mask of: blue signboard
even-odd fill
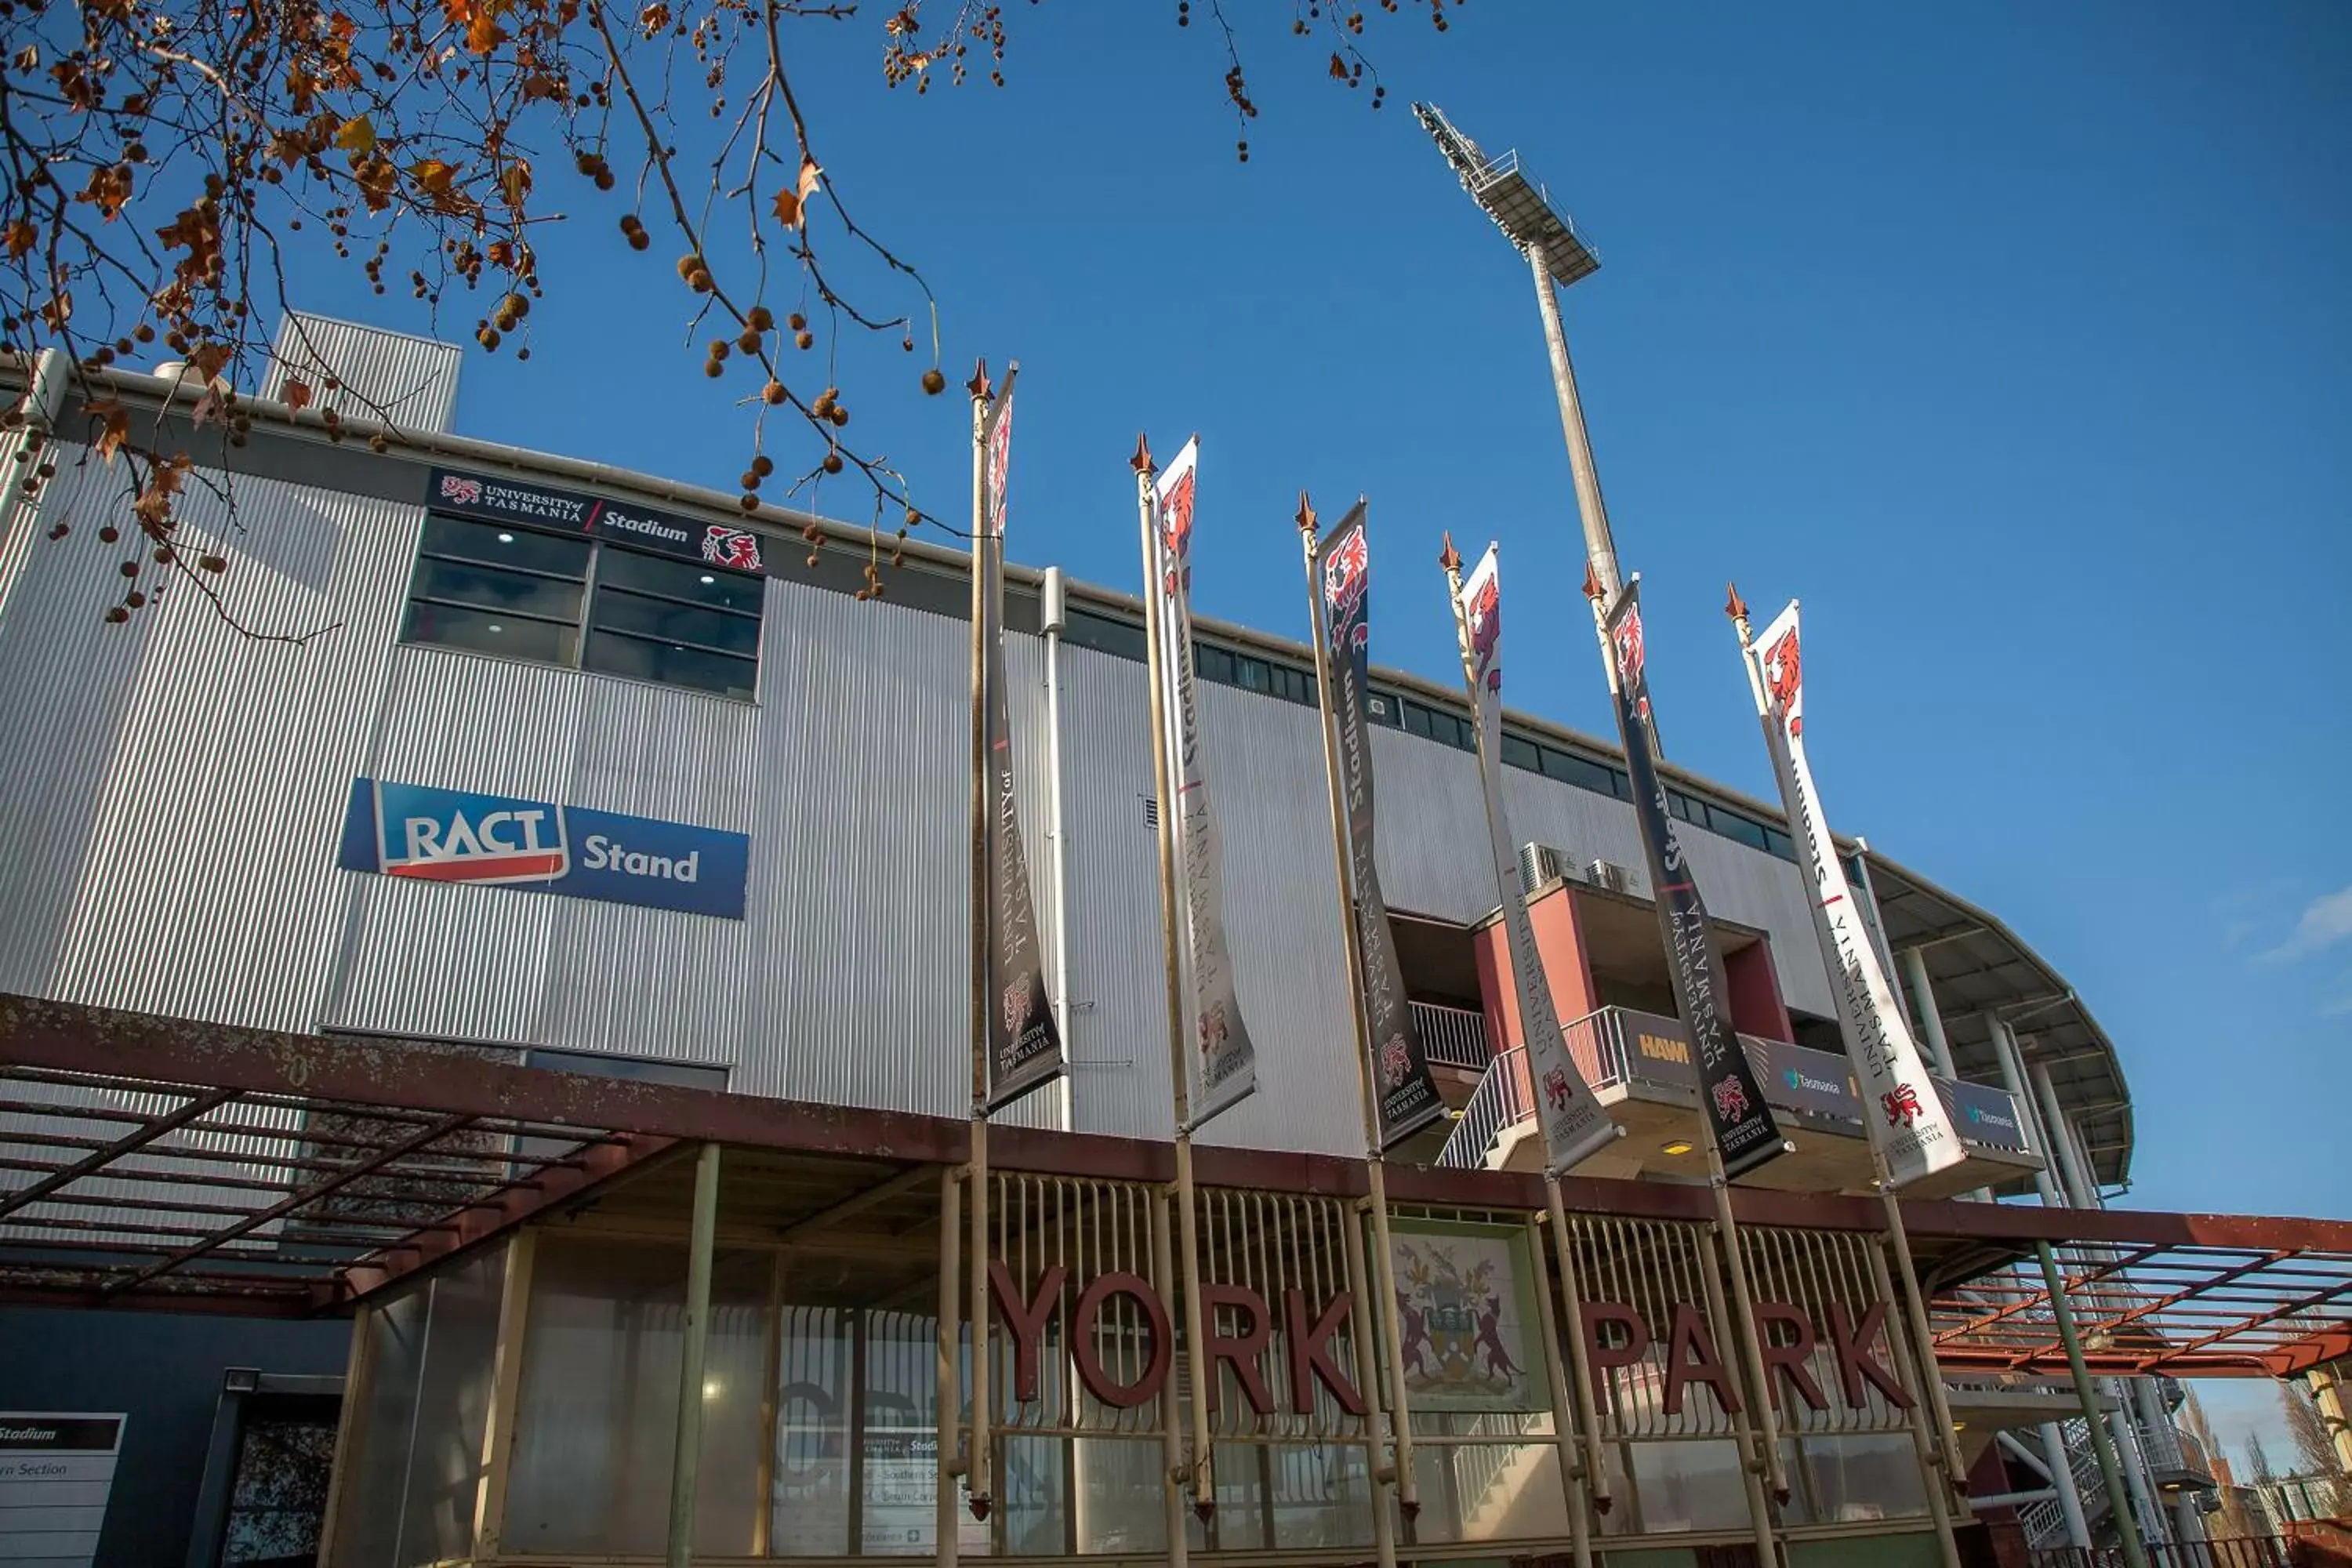
[[[740,920],[745,910],[750,838],[740,834],[526,799],[359,778],[352,784],[340,861],[348,869],[435,881],[482,884]]]

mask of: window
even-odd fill
[[[1709,805],[1706,809],[1709,827],[1717,833],[1759,850],[1768,848],[1766,830],[1763,825],[1747,817]]]
[[[1209,645],[1196,642],[1194,650],[1196,673],[1202,680],[1224,685],[1236,684],[1234,656],[1230,651]]]
[[[1675,818],[1697,826],[1705,826],[1704,806],[1680,791],[1668,790],[1666,794],[1669,811]]]
[[[746,699],[755,695],[764,581],[613,544],[435,514],[426,519],[404,631],[405,640],[577,668]]]
[[[725,1067],[533,1047],[526,1052],[525,1062],[528,1067],[583,1075],[719,1090],[728,1088],[729,1071]]]
[[[1793,862],[1797,860],[1797,856],[1791,837],[1786,831],[1768,826],[1764,829],[1767,851],[1784,859]]]
[[[1507,732],[1502,739],[1501,747],[1502,760],[1505,764],[1532,772],[1541,772],[1539,749],[1532,742]]]
[[[1310,671],[1276,664],[1273,668],[1276,694],[1290,701],[1307,706],[1316,706],[1318,701],[1315,678]]]
[[[1541,771],[1547,776],[1597,793],[1623,798],[1629,796],[1631,791],[1622,782],[1622,775],[1613,770],[1582,757],[1547,746],[1540,750]]]
[[[1273,668],[1266,660],[1247,655],[1236,655],[1234,660],[1236,674],[1235,684],[1247,690],[1271,695],[1273,689]]]
[[[1402,700],[1395,694],[1371,688],[1368,693],[1366,706],[1368,717],[1373,721],[1391,727],[1402,726]]]
[[[1147,654],[1145,632],[1139,625],[1131,625],[1091,612],[1073,607],[1068,610],[1064,636],[1068,642],[1119,658],[1144,663]]]

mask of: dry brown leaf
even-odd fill
[[[88,412],[100,421],[101,428],[94,445],[103,461],[110,467],[118,451],[129,437],[131,416],[129,408],[114,399],[93,401],[88,406]]]
[[[788,229],[799,226],[803,220],[807,198],[820,186],[822,171],[814,160],[804,155],[795,187],[778,192],[773,206],[774,215],[781,225]]]
[[[373,150],[377,138],[371,121],[367,117],[362,116],[342,122],[335,133],[335,144],[340,148],[355,154],[364,154]]]
[[[311,390],[308,384],[300,381],[289,380],[284,384],[282,399],[289,410],[298,411],[310,404],[313,396]]]

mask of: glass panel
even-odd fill
[[[1070,643],[1139,662],[1146,658],[1146,637],[1140,626],[1133,626],[1083,610],[1069,610],[1065,636]]]
[[[1501,741],[1501,755],[1504,764],[1538,773],[1541,768],[1541,757],[1539,748],[1528,741],[1506,732]]]
[[[1287,700],[1304,705],[1314,705],[1317,701],[1313,678],[1308,672],[1284,666],[1276,666],[1275,670],[1276,694]]]
[[[504,1543],[511,1552],[659,1555],[666,1539],[667,1483],[675,1436],[687,1258],[683,1247],[542,1237],[536,1262],[520,1384]],[[745,1555],[752,1546],[772,1256],[764,1253],[722,1253],[714,1267],[697,1521],[697,1548],[715,1555]]]
[[[607,585],[758,616],[763,603],[764,579],[607,545],[598,571],[599,589]]]
[[[429,1286],[410,1292],[370,1313],[361,1405],[352,1417],[348,1447],[339,1458],[345,1474],[333,1531],[335,1560],[352,1568],[394,1568],[404,1490],[425,1335]]]
[[[583,580],[593,545],[586,540],[437,515],[427,515],[419,549],[424,555],[451,555],[499,565]]]
[[[1391,692],[1368,689],[1367,711],[1370,721],[1391,727],[1401,726],[1403,721],[1402,715],[1402,700]]]
[[[1769,853],[1787,860],[1795,861],[1797,858],[1792,838],[1786,831],[1768,826],[1765,829],[1766,847]]]
[[[337,1423],[336,1400],[331,1396],[257,1395],[248,1402],[247,1418],[240,1436],[228,1516],[224,1530],[219,1563],[226,1568],[278,1568],[315,1562],[333,1458]]]
[[[1221,684],[1234,684],[1234,656],[1227,650],[1204,644],[1195,644],[1196,672],[1202,679]]]
[[[761,626],[756,618],[701,608],[617,589],[600,580],[590,616],[591,626],[671,643],[693,645],[746,657],[756,657]]]
[[[1667,795],[1669,811],[1673,816],[1685,822],[1703,826],[1705,823],[1703,805],[1677,791],[1668,790]]]
[[[777,1403],[773,1485],[770,1500],[772,1555],[843,1556],[850,1552],[850,1423],[856,1316],[821,1308],[789,1307],[784,1310]]]
[[[1582,757],[1550,747],[1544,747],[1541,752],[1542,770],[1545,774],[1594,793],[1612,795],[1618,793],[1613,787],[1610,769]]]
[[[1706,808],[1708,827],[1718,834],[1759,849],[1766,848],[1765,830],[1762,825],[1744,816],[1709,805]]]
[[[1354,1446],[1336,1445],[1273,1445],[1267,1449],[1273,1475],[1272,1510],[1276,1549],[1320,1549],[1360,1547],[1371,1541],[1371,1504],[1364,1449]]]
[[[1078,1493],[1082,1500],[1077,1547],[1081,1553],[1121,1553],[1135,1557],[1164,1556],[1167,1540],[1161,1479],[1165,1460],[1160,1442],[1157,1439],[1079,1438],[1071,1444]],[[1188,1532],[1196,1542],[1201,1535],[1196,1525]]]
[[[1542,1441],[1517,1444],[1424,1445],[1415,1448],[1415,1468],[1423,1507],[1416,1527],[1416,1540],[1424,1542],[1566,1537],[1570,1531],[1566,1497],[1560,1485],[1556,1449],[1549,1436],[1549,1418],[1544,1417]]]
[[[582,666],[590,669],[669,685],[693,688],[746,700],[756,695],[757,661],[698,649],[678,647],[614,632],[591,631]]]
[[[503,1247],[440,1274],[433,1281],[427,1341],[418,1391],[399,1552],[402,1563],[432,1563],[469,1555],[496,1342],[506,1253]]]
[[[1430,710],[1417,702],[1403,702],[1404,727],[1410,733],[1434,739],[1433,722],[1435,717]]]
[[[1265,660],[1249,656],[1242,655],[1235,658],[1237,683],[1245,689],[1264,693],[1272,692],[1272,668]]]
[[[582,588],[578,582],[507,572],[456,562],[425,558],[419,561],[413,591],[415,597],[452,600],[489,609],[564,622],[576,621]]]
[[[1791,1522],[1827,1524],[1926,1515],[1927,1508],[1916,1451],[1909,1435],[1881,1433],[1784,1441],[1783,1449],[1793,1487],[1785,1515]]]
[[[1631,1442],[1612,1445],[1604,1449],[1618,1504],[1600,1520],[1601,1532],[1612,1536],[1687,1531],[1744,1531],[1749,1528],[1740,1460],[1734,1442],[1727,1438]]]
[[[476,609],[412,601],[407,615],[403,639],[412,642],[453,647],[525,659],[571,665],[576,635],[573,626]]]

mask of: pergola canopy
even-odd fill
[[[534,1218],[614,1199],[650,1216],[678,1206],[684,1176],[665,1156],[701,1142],[761,1152],[751,1163],[781,1227],[828,1225],[887,1205],[919,1210],[926,1177],[968,1158],[969,1122],[522,1068],[394,1039],[323,1040],[0,994],[0,1301],[329,1316]],[[1902,1208],[1931,1303],[1937,1357],[1948,1371],[2063,1374],[2065,1364],[2035,1253],[2042,1241],[2060,1249],[2071,1302],[2094,1370],[2115,1374],[2287,1375],[2352,1352],[2352,1223],[1914,1200]],[[1171,1144],[999,1126],[990,1139],[992,1165],[1043,1173],[1165,1183],[1174,1175]],[[1367,1189],[1362,1163],[1323,1156],[1202,1147],[1195,1161],[1202,1185],[1357,1197]],[[1536,1174],[1394,1166],[1388,1178],[1394,1202],[1491,1211],[1539,1212],[1547,1203]],[[1742,1224],[1849,1232],[1880,1232],[1885,1217],[1876,1199],[1734,1188]],[[1703,1187],[1568,1177],[1560,1189],[1570,1212],[1707,1221],[1713,1209]]]

